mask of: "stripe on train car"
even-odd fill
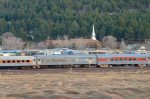
[[[107,58],[98,58],[98,61],[105,62],[110,60]]]
[[[128,57],[115,57],[111,58],[98,58],[98,61],[104,62],[111,61],[147,61],[147,59],[146,58],[142,58]]]
[[[145,58],[136,58],[138,62],[139,61],[147,61],[147,59]]]

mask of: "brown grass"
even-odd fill
[[[117,73],[113,72],[101,73],[96,73],[92,72],[88,73],[68,72],[66,73],[57,73],[43,74],[45,73],[39,74],[29,74],[9,75],[1,75],[0,78],[0,99],[136,99],[147,99],[148,96],[149,98],[150,86],[150,73],[138,72],[125,73],[127,72],[120,73],[122,72]]]

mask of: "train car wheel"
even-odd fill
[[[36,67],[39,69],[42,67],[38,66]]]
[[[32,66],[33,69],[37,69],[36,68],[35,64],[34,66]]]
[[[27,70],[32,68],[28,66],[26,67],[22,66],[24,67],[20,67],[21,70]]]
[[[145,67],[147,65],[143,64],[140,64],[137,66],[141,67]]]
[[[107,64],[103,65],[106,67],[109,67],[109,65]]]
[[[108,67],[108,64],[101,64],[100,67]]]
[[[108,65],[108,67],[114,67],[112,65]]]
[[[41,68],[46,69],[48,68],[47,64],[46,66],[41,66]]]

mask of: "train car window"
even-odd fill
[[[20,63],[20,60],[17,60],[17,63]]]
[[[130,59],[129,57],[129,61],[132,61],[131,57]]]
[[[111,61],[114,61],[114,59],[111,59]]]
[[[7,60],[7,63],[11,63],[11,61],[9,60]]]
[[[26,60],[27,63],[31,62],[29,61],[31,60]]]
[[[146,60],[146,58],[143,58],[143,60]]]
[[[15,60],[12,60],[12,63],[15,63]]]
[[[25,61],[26,60],[22,60],[23,64]]]
[[[115,60],[118,61],[118,59]]]
[[[127,58],[124,58],[124,60],[127,60]]]
[[[40,59],[37,60],[40,61]]]
[[[136,60],[136,58],[133,58],[133,60]]]
[[[121,61],[124,59],[120,58],[120,62]]]
[[[30,63],[32,63],[32,60],[29,60]]]
[[[2,63],[6,63],[5,59],[4,61],[3,59]]]

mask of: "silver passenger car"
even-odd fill
[[[48,65],[50,66],[51,65],[86,65],[93,64],[97,64],[96,55],[86,55],[80,54],[82,55],[37,55],[35,56],[37,60],[37,65],[41,66],[45,65],[49,66]]]

